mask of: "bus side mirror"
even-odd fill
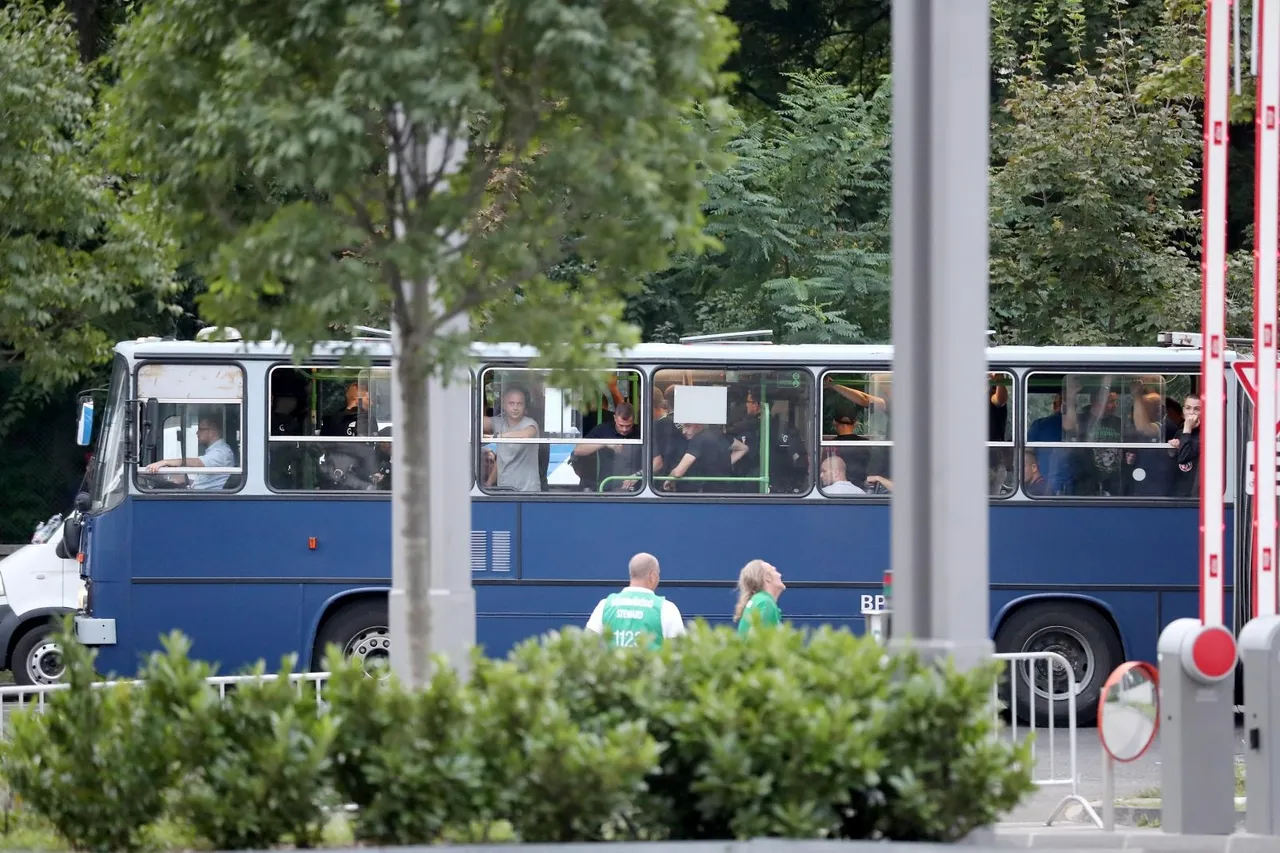
[[[160,428],[159,419],[159,403],[157,398],[152,397],[145,401],[144,418],[142,426],[142,448],[146,453],[144,458],[154,462],[157,443],[157,436]]]
[[[78,412],[76,434],[76,442],[78,446],[89,446],[93,435],[94,403],[92,397],[86,395],[79,398],[78,403]]]
[[[79,553],[82,528],[81,518],[73,514],[64,521],[62,539],[54,551],[60,559],[70,559]]]
[[[74,506],[77,511],[81,513],[87,513],[91,506],[91,496],[86,492],[79,492],[74,499]]]

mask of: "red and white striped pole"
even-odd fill
[[[1253,616],[1275,615],[1280,602],[1277,598],[1276,564],[1277,540],[1276,434],[1277,418],[1277,350],[1276,331],[1277,309],[1277,193],[1280,189],[1280,96],[1280,4],[1270,0],[1254,0],[1254,26],[1258,32],[1258,65],[1256,127],[1254,325],[1254,350],[1256,369],[1256,395],[1253,426],[1254,460],[1252,607]]]
[[[1200,622],[1207,626],[1222,626],[1224,621],[1224,547],[1225,417],[1226,413],[1224,357],[1225,343],[1226,251],[1225,247],[1229,85],[1230,0],[1207,0],[1206,76],[1204,129],[1203,222],[1202,272],[1203,276],[1202,341],[1203,422],[1201,427]]]

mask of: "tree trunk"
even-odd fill
[[[430,587],[430,528],[429,503],[430,462],[428,452],[429,399],[422,364],[422,348],[416,340],[417,334],[411,330],[397,343],[399,356],[396,368],[399,388],[399,416],[395,425],[393,500],[400,504],[400,530],[393,532],[401,539],[406,570],[404,577],[407,630],[403,639],[407,644],[407,667],[400,679],[406,686],[417,688],[426,684],[430,676],[429,646],[432,618],[428,591]]]
[[[74,18],[79,52],[82,62],[88,64],[98,57],[103,34],[101,24],[102,13],[101,0],[65,0],[65,6]]]

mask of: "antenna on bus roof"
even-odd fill
[[[689,335],[680,337],[679,342],[683,344],[702,343],[725,343],[742,342],[768,344],[772,344],[772,330],[761,330],[717,333],[698,335]]]
[[[1157,338],[1158,345],[1176,348],[1182,348],[1201,349],[1203,341],[1203,334],[1198,332],[1175,332],[1166,331],[1158,333]],[[1229,346],[1252,347],[1253,339],[1244,337],[1227,337],[1226,341]]]

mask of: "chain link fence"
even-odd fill
[[[89,449],[75,445],[76,393],[74,389],[43,397],[35,395],[21,385],[18,370],[0,368],[0,558],[12,550],[12,546],[28,543],[36,525],[56,513],[69,513],[86,469]]]

